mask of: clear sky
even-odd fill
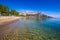
[[[41,11],[47,14],[47,15],[51,15],[55,16],[60,17],[60,0],[0,0],[0,4],[2,4],[7,6],[11,9],[17,9],[15,10],[20,11],[31,10],[34,11]]]

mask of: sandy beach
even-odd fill
[[[0,16],[0,26],[6,24],[7,24],[20,18],[21,17],[11,16]]]

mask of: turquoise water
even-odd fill
[[[28,18],[30,19],[24,18],[20,18],[19,20],[10,24],[4,26],[0,28],[0,40],[60,40],[60,19],[55,18],[41,19],[37,19],[39,18],[35,19],[32,19]]]
[[[33,32],[31,33],[36,35],[32,38],[34,38],[37,36],[36,40],[60,40],[60,19],[55,18],[51,18],[49,19],[30,19],[23,22],[24,24],[25,22],[25,26],[26,26],[28,30],[32,31]],[[33,39],[33,40],[34,40],[35,39]]]

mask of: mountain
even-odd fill
[[[31,16],[39,18],[53,18],[53,17],[46,15],[41,12],[30,11],[26,11],[22,13],[24,14],[23,15],[27,16]]]

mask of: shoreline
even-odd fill
[[[1,16],[0,19],[0,26],[3,26],[11,23],[15,21],[20,19],[20,17],[12,16]]]

